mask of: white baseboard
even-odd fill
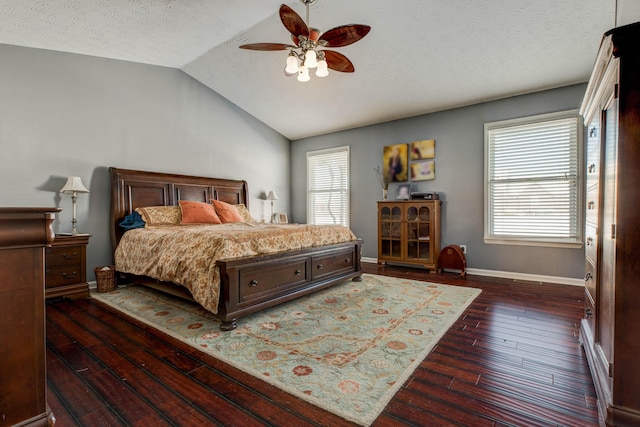
[[[466,268],[466,272],[467,274],[491,277],[511,279],[517,281],[537,283],[547,283],[580,286],[584,286],[584,280],[580,278],[573,278],[553,276],[540,275],[512,272],[490,270],[470,268]],[[362,262],[373,263],[377,264],[377,259],[373,258],[364,257],[360,258]]]

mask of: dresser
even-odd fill
[[[438,269],[438,257],[440,250],[440,218],[441,200],[406,200],[404,201],[384,201],[378,202],[378,264],[395,263],[415,265],[434,270]]]
[[[44,290],[44,248],[54,240],[52,225],[55,215],[61,209],[51,208],[0,208],[0,390],[0,426],[12,426],[18,424],[22,426],[52,426],[56,421],[46,402],[45,319]]]
[[[45,298],[63,297],[67,297],[72,299],[89,297],[89,288],[86,278],[86,248],[89,241],[90,235],[86,234],[79,234],[75,235],[56,235],[54,242],[46,250],[45,262],[46,266],[45,273]]]
[[[640,242],[640,22],[609,31],[604,35],[581,108],[585,126],[586,191],[585,196],[585,316],[581,323],[580,339],[586,354],[597,394],[599,415],[602,423],[611,426],[640,426],[640,261],[637,253]]]

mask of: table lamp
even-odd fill
[[[278,198],[274,191],[269,191],[266,200],[270,200],[271,202],[271,218],[270,222],[274,223],[274,200],[278,200]]]
[[[61,193],[71,194],[72,202],[73,206],[72,229],[72,235],[78,234],[77,227],[77,214],[76,207],[77,197],[77,193],[89,193],[89,191],[83,184],[80,177],[74,176],[70,176],[67,180],[64,186],[60,190]]]

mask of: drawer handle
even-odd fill
[[[321,264],[318,264],[317,267],[318,270],[321,270],[325,267]]]
[[[350,258],[345,258],[345,263],[348,264],[351,262]]]
[[[302,271],[298,269],[299,270],[295,270],[295,275],[299,276],[302,275]]]
[[[589,318],[593,316],[593,313],[591,308],[585,308],[585,314],[587,318]]]
[[[585,277],[585,281],[588,281],[592,279],[593,277],[592,273],[590,272],[588,272]]]
[[[78,253],[76,252],[74,252],[70,255],[71,256],[67,255],[67,253],[63,252],[62,254],[63,258],[68,259],[73,259],[77,257],[78,255]]]
[[[69,274],[65,272],[62,273],[62,275],[63,277],[68,279],[71,278],[75,278],[78,272],[74,271],[73,272]]]
[[[251,281],[250,284],[251,287],[256,287],[258,285],[258,281],[254,279],[254,280]]]

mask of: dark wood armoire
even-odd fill
[[[0,426],[52,426],[56,421],[46,402],[46,388],[44,268],[45,246],[50,244],[54,239],[52,225],[58,208],[0,208]]]
[[[582,322],[580,338],[588,360],[597,394],[599,411],[602,423],[612,426],[640,426],[640,22],[610,30],[604,35],[581,109],[585,124],[586,193],[585,238],[585,316]]]

